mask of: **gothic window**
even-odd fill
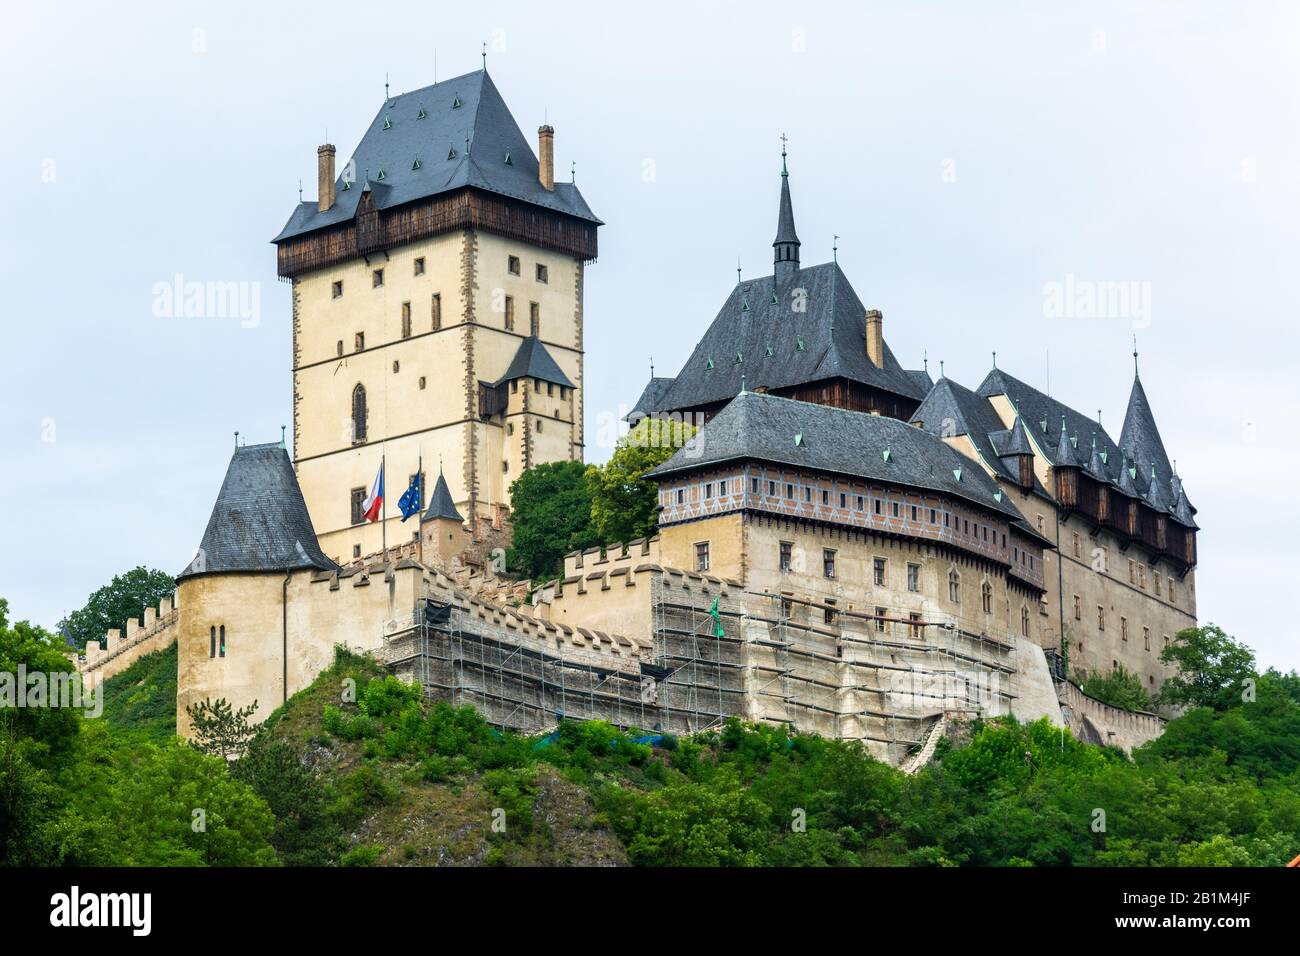
[[[411,305],[410,302],[403,302],[401,306],[401,334],[402,338],[409,338],[412,333]]]
[[[432,328],[435,332],[440,329],[442,325],[442,308],[441,297],[439,293],[434,293],[432,296],[431,306]]]
[[[1023,637],[1028,638],[1030,635],[1029,626],[1030,616],[1029,609],[1022,605],[1021,614],[1021,633]]]
[[[210,658],[216,658],[217,636],[216,627],[212,626],[210,629]]]
[[[512,296],[505,296],[505,329],[512,332],[514,328],[514,301]]]
[[[365,443],[367,434],[366,428],[367,418],[366,392],[363,385],[357,384],[354,389],[352,400],[352,415],[353,443]]]
[[[222,658],[226,657],[226,637],[224,625],[220,625],[218,629],[218,656]]]
[[[958,574],[955,570],[951,570],[948,576],[948,581],[949,601],[955,604],[960,604],[960,579]]]
[[[530,335],[535,337],[540,335],[540,304],[535,302],[530,302]]]
[[[981,590],[982,606],[984,613],[988,614],[992,612],[992,585],[987,581],[983,583]]]
[[[367,493],[365,487],[351,488],[350,497],[351,524],[356,525],[364,522],[364,503]]]

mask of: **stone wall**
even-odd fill
[[[178,613],[173,597],[163,597],[158,608],[145,608],[142,621],[134,618],[127,621],[125,637],[118,629],[109,629],[104,642],[92,641],[87,642],[84,656],[78,658],[76,665],[81,674],[96,684],[114,676],[129,667],[141,657],[164,649],[176,641]]]
[[[1074,683],[1067,681],[1057,681],[1058,697],[1067,727],[1077,739],[1096,744],[1118,746],[1128,752],[1162,735],[1167,721],[1155,714],[1129,711],[1111,706],[1088,696]]]

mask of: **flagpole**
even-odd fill
[[[381,452],[381,487],[382,491],[381,500],[381,534],[383,557],[383,563],[387,564],[386,529],[386,505],[387,501],[386,484],[386,452]]]
[[[422,458],[422,445],[418,457],[417,472],[418,492],[417,531],[417,559],[423,566],[423,537],[421,525],[423,512],[423,481]]]

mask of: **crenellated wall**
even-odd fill
[[[125,637],[117,628],[109,630],[104,641],[87,641],[84,657],[78,658],[76,665],[81,674],[96,683],[109,679],[127,668],[141,657],[166,648],[176,641],[178,610],[172,597],[163,597],[158,608],[145,608],[142,620],[134,618],[127,620]]]
[[[1057,692],[1066,725],[1077,739],[1096,744],[1118,746],[1128,752],[1161,736],[1167,723],[1165,719],[1150,713],[1128,711],[1106,704],[1087,695],[1072,681],[1056,681]]]

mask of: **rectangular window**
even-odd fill
[[[1140,564],[1138,566],[1138,583],[1140,588],[1145,589],[1146,587],[1146,581],[1145,566]]]
[[[882,500],[878,498],[873,500],[873,509],[875,514],[880,515],[882,512]]]
[[[538,263],[536,264],[535,277],[537,282],[544,283],[548,283],[548,267],[544,264]]]
[[[332,298],[338,298],[342,296],[343,292],[343,280],[334,280],[331,288]]]
[[[1175,585],[1173,579],[1169,577],[1168,582],[1168,599],[1171,603],[1175,601]]]
[[[822,505],[825,506],[829,505],[829,490],[823,489],[821,494],[822,500]]]
[[[932,508],[929,511],[929,524],[937,524],[937,516],[936,509]]]
[[[703,572],[709,570],[709,541],[697,542],[695,546],[696,558],[696,571]]]
[[[431,303],[431,326],[434,331],[441,329],[442,325],[442,308],[441,297],[439,293],[433,293]]]
[[[1134,559],[1129,559],[1128,563],[1129,579],[1130,584],[1136,584],[1136,571]]]
[[[918,510],[917,506],[913,505],[910,508],[910,516],[912,521],[918,521]]]
[[[780,542],[779,547],[779,567],[781,572],[786,573],[790,571],[792,559],[792,543],[788,542]]]
[[[1105,631],[1105,614],[1104,607],[1098,604],[1097,609],[1097,626],[1099,631]]]
[[[415,276],[419,276],[425,274],[425,257],[415,257],[413,264],[413,272]]]
[[[864,511],[864,496],[858,495],[856,498],[856,510],[860,511]]]
[[[790,483],[786,483],[786,498],[792,500],[794,497],[794,486]]]
[[[777,493],[776,490],[776,485],[775,481],[769,480],[768,483],[768,495],[771,497],[775,497]]]
[[[916,612],[909,612],[909,633],[912,638],[919,639],[922,635],[923,630],[920,624],[922,617],[920,613]]]
[[[363,524],[364,520],[364,502],[367,495],[367,491],[365,487],[352,488],[350,493],[351,507],[351,525]]]
[[[365,339],[364,332],[356,332],[354,336],[354,351],[362,351],[365,347]]]
[[[384,270],[381,268],[372,271],[372,287],[377,288],[383,286],[384,282]]]
[[[1075,532],[1073,535],[1073,553],[1076,558],[1081,557],[1081,537],[1079,533]]]
[[[836,551],[831,549],[823,549],[823,565],[824,577],[828,579],[835,579],[835,567]]]
[[[210,629],[210,658],[216,658],[216,644],[217,640],[216,631],[216,627],[212,626]]]
[[[804,487],[805,495],[805,502],[812,502],[812,489],[809,485]]]
[[[710,483],[705,483],[704,488],[704,497],[706,500],[713,498],[713,485],[710,481]]]
[[[896,518],[900,516],[900,507],[899,503],[895,501],[891,503],[892,517]]]
[[[403,302],[401,308],[401,332],[402,338],[409,338],[412,333],[411,305],[410,302]]]
[[[877,632],[883,632],[885,629],[887,609],[878,605],[875,609],[875,615],[876,619],[875,623]]]
[[[760,482],[758,478],[751,478],[751,492],[758,495],[760,488]]]
[[[1147,652],[1151,650],[1151,637],[1150,628],[1144,626],[1143,629],[1144,648]]]
[[[1075,620],[1081,620],[1081,599],[1079,595],[1075,594],[1073,597],[1073,615]]]
[[[909,592],[919,592],[919,565],[913,564],[908,564],[907,569],[907,588]]]
[[[219,642],[218,649],[220,658],[224,658],[226,655],[226,637],[224,625],[220,625],[218,631],[218,638]]]
[[[847,508],[847,495],[844,493],[840,493],[839,507],[843,509]]]
[[[1121,619],[1121,638],[1122,642],[1128,642],[1128,623],[1127,618],[1122,616]]]
[[[506,296],[504,301],[505,315],[504,326],[507,331],[514,331],[514,301],[512,296]]]
[[[517,276],[521,275],[521,266],[519,257],[511,255],[512,256],[508,256],[508,270],[509,274]]]
[[[830,625],[836,624],[837,620],[837,613],[834,600],[828,599],[825,601],[824,616],[824,623]]]
[[[882,558],[875,558],[873,561],[873,579],[875,586],[881,587],[885,586],[886,570],[886,561]]]
[[[530,335],[536,337],[540,335],[540,307],[538,302],[530,302]]]

